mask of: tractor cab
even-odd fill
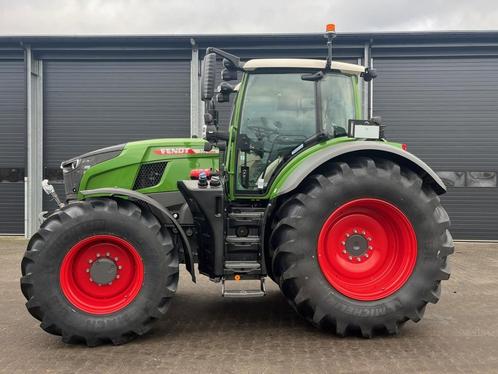
[[[206,104],[205,113],[205,137],[211,144],[207,147],[220,146],[224,150],[222,163],[227,169],[227,173],[235,176],[227,192],[233,197],[265,194],[272,183],[279,169],[294,155],[317,143],[331,139],[348,136],[349,121],[362,119],[361,102],[358,86],[360,76],[369,81],[374,76],[374,72],[362,66],[328,60],[296,59],[255,59],[242,63],[239,58],[228,53],[214,48],[209,48],[203,62],[202,97]],[[231,93],[236,94],[229,132],[220,132],[216,107],[216,102],[226,102]],[[214,89],[216,58],[222,56],[224,68],[221,75],[224,80],[218,88]],[[235,87],[226,82],[237,77],[236,70],[243,71],[241,83]]]
[[[237,145],[235,149],[236,171],[236,192],[245,193],[260,193],[266,190],[275,172],[284,162],[306,146],[328,138],[347,136],[348,119],[358,119],[361,115],[357,92],[357,75],[364,71],[363,67],[353,65],[334,63],[331,71],[311,80],[319,67],[324,68],[326,61],[288,59],[281,60],[250,60],[244,66],[247,71],[244,83],[243,97],[240,101],[241,108],[239,118],[233,118],[233,124],[237,131]]]

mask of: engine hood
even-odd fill
[[[136,189],[135,181],[143,166],[158,163],[166,163],[161,166],[164,171],[160,181],[157,185],[144,188],[139,188],[140,192],[149,193],[173,191],[177,190],[177,180],[189,179],[190,170],[198,168],[218,169],[218,150],[204,151],[206,140],[194,138],[165,138],[130,142],[125,144],[101,149],[82,156],[96,157],[94,155],[103,155],[118,151],[119,155],[94,165],[84,171],[78,191],[97,188],[114,187],[129,189]]]

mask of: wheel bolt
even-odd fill
[[[90,271],[90,269],[87,268],[86,271],[88,274]]]
[[[359,232],[357,231],[359,230],[355,229],[353,231],[355,234]]]
[[[116,257],[113,259],[117,262],[119,259],[120,258]]]
[[[365,254],[365,257],[368,258],[370,256],[367,254]]]
[[[349,260],[353,260],[353,257],[351,256],[348,257]]]
[[[99,252],[98,254],[97,252],[96,257],[100,257],[101,256]]]
[[[110,257],[110,253],[108,251],[106,254],[107,257]]]
[[[370,237],[367,238],[368,241],[372,241],[372,238]]]
[[[357,261],[360,262],[361,262],[361,258],[359,257],[357,257]]]
[[[121,270],[122,268],[121,264],[120,266],[119,264],[118,269]]]
[[[374,248],[372,246],[368,246],[368,249],[371,250]]]
[[[345,241],[342,241],[341,244],[344,245],[346,244]]]
[[[117,276],[116,274],[116,279],[119,279],[120,277],[119,273]]]
[[[93,279],[91,278],[89,278],[90,282],[93,282]]]
[[[97,285],[100,287],[103,285],[100,283]]]
[[[108,285],[112,285],[112,281],[108,283]]]
[[[364,231],[362,231],[362,234],[365,235],[367,233]]]
[[[349,232],[348,234],[347,232],[346,237],[348,237],[349,239],[350,235]]]
[[[343,250],[342,253],[345,254],[348,252],[345,250]]]
[[[89,264],[93,263],[93,260],[91,258],[88,262]]]

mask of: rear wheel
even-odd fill
[[[397,333],[400,325],[409,319],[417,322],[422,318],[427,302],[437,303],[440,293],[440,282],[450,277],[446,257],[453,252],[452,238],[448,230],[449,219],[436,194],[417,174],[389,160],[369,158],[331,162],[322,171],[308,178],[299,192],[282,204],[276,215],[276,226],[272,233],[271,242],[274,249],[272,265],[274,276],[291,305],[304,317],[319,327],[333,330],[339,334],[360,333],[367,338],[378,333]]]
[[[31,239],[22,262],[21,289],[27,300],[28,311],[42,322],[41,327],[47,332],[62,336],[66,343],[83,342],[91,346],[107,342],[121,344],[150,330],[154,321],[164,315],[176,290],[178,279],[178,252],[174,245],[170,234],[151,213],[128,201],[109,199],[96,199],[71,204],[51,215]]]

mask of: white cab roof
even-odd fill
[[[325,69],[326,60],[302,59],[253,59],[246,62],[243,67],[245,71],[253,71],[257,69],[270,68],[284,68]],[[338,70],[344,73],[349,74],[360,74],[366,70],[363,66],[347,63],[335,61],[332,61],[331,69]]]

